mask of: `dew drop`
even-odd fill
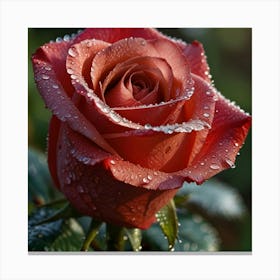
[[[225,160],[228,165],[232,168],[235,168],[234,162],[233,162],[229,159],[227,159]]]
[[[204,106],[204,109],[207,110],[209,109],[209,106],[205,105],[207,106]]]
[[[74,48],[70,48],[68,51],[68,54],[73,57],[76,57],[77,54]]]
[[[201,167],[202,166],[206,164],[203,162],[200,163]]]
[[[67,68],[67,73],[71,75],[75,73],[74,72],[71,68]]]
[[[216,164],[212,164],[211,163],[210,168],[214,170],[220,169],[220,166]]]
[[[78,185],[77,188],[79,193],[85,193],[85,192],[84,188],[80,185]]]
[[[151,129],[152,126],[149,124],[145,124],[144,128],[145,126],[145,129]]]
[[[42,79],[47,80],[49,79],[49,76],[43,74],[42,77]]]
[[[233,144],[237,147],[240,145],[237,143]]]
[[[113,166],[114,165],[116,164],[115,160],[110,160],[110,162]]]
[[[152,180],[152,176],[150,175],[147,176],[148,180]]]
[[[46,65],[45,70],[49,71],[53,69],[49,66],[47,66]]]
[[[204,113],[203,116],[207,118],[210,116],[208,113]]]
[[[143,180],[143,184],[144,182],[145,184],[149,183],[149,179],[147,178],[143,178],[142,182]]]
[[[54,85],[53,83],[52,88],[57,89],[59,88],[59,86],[55,84]]]
[[[66,34],[65,36],[64,34],[63,40],[67,42],[70,40],[70,35]]]

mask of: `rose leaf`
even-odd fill
[[[178,236],[178,222],[175,205],[173,199],[156,214],[156,218],[163,233],[167,238],[169,246],[168,248],[172,251],[174,248],[175,243],[176,239]]]
[[[131,229],[125,228],[125,232],[129,240],[132,247],[133,251],[140,251],[142,248],[141,244],[142,238],[142,233],[140,229],[135,228]]]
[[[215,179],[211,179],[203,184],[204,185],[198,187],[194,184],[190,184],[184,183],[182,189],[178,191],[177,196],[177,201],[184,201],[182,198],[187,195],[188,198],[181,205],[182,206],[199,213],[204,216],[211,218],[220,218],[228,220],[238,219],[242,217],[246,212],[246,208],[242,199],[239,193],[234,189],[225,183],[219,181]],[[192,186],[195,190],[189,194],[186,190],[191,188]],[[180,202],[177,205],[178,208],[180,205]]]

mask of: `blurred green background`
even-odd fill
[[[203,43],[206,53],[211,74],[216,87],[224,96],[233,101],[247,112],[251,114],[251,48],[252,30],[247,28],[165,28],[159,30],[168,36],[179,38],[187,42],[191,42],[197,40]],[[222,250],[251,251],[251,166],[251,132],[250,132],[236,162],[236,168],[227,170],[216,176],[219,180],[227,183],[238,190],[244,201],[248,211],[248,215],[240,222],[221,221],[217,220],[215,225],[218,229],[222,239]],[[37,48],[45,43],[68,34],[75,33],[83,28],[29,28],[28,33],[28,136],[29,145],[44,152],[46,151],[46,141],[49,119],[51,114],[45,107],[43,102],[35,86],[31,61],[31,55],[35,52]]]

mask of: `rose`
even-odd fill
[[[37,85],[46,105],[54,113],[49,126],[48,149],[48,164],[55,185],[80,212],[106,222],[129,227],[147,228],[155,221],[155,213],[173,197],[184,181],[200,183],[221,171],[233,166],[237,154],[246,137],[251,121],[251,117],[225,99],[212,85],[202,44],[196,41],[190,44],[168,38],[154,29],[87,29],[71,39],[47,44],[39,48],[32,58]]]

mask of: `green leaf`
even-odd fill
[[[178,214],[179,226],[178,234],[178,238],[175,242],[174,251],[217,251],[219,248],[219,239],[218,235],[216,231],[211,225],[204,221],[202,217],[198,215],[192,215],[191,213],[184,211],[186,212]],[[154,224],[147,230],[143,231],[143,238],[142,242],[143,246],[143,250],[156,251],[165,251],[170,250],[167,245],[166,238],[162,232],[158,224]]]
[[[79,224],[75,219],[70,219],[64,222],[60,233],[54,241],[50,246],[46,246],[45,249],[47,251],[80,251],[84,238],[84,232],[82,228]]]
[[[52,185],[52,182],[47,164],[45,155],[42,153],[32,148],[29,148],[28,153],[28,198],[29,202],[35,204],[35,206],[40,205],[55,199],[62,196]]]
[[[51,245],[59,234],[61,230],[62,224],[62,219],[51,223],[40,225],[36,225],[41,221],[48,218],[54,213],[53,209],[44,208],[40,208],[34,213],[29,217],[28,226],[28,251],[45,251],[47,247]]]
[[[180,199],[178,202],[177,207],[186,207],[192,210],[192,211],[197,210],[200,214],[212,217],[218,217],[226,219],[236,219],[241,218],[246,211],[246,208],[241,197],[237,191],[228,185],[213,179],[206,182],[202,186],[197,186],[193,183],[184,183],[183,187],[179,191],[176,196]],[[182,204],[183,198],[187,196],[187,198]],[[189,190],[193,190],[190,193]]]
[[[92,243],[99,232],[99,230],[103,222],[97,221],[96,221],[92,219],[92,221],[87,235],[85,241],[84,241],[82,246],[81,251],[88,251],[90,248],[91,243]]]
[[[196,214],[192,214],[187,212],[186,213],[177,215],[180,221],[179,228],[178,241],[175,246],[175,251],[219,251],[219,243],[220,243],[217,231],[200,216]]]
[[[62,219],[66,219],[74,217],[79,217],[83,215],[79,213],[79,212],[68,203],[66,206],[57,211],[52,215],[43,220],[39,221],[37,225],[42,225],[40,224],[48,223]]]
[[[142,249],[141,242],[142,238],[142,234],[140,229],[136,228],[131,229],[125,228],[125,232],[128,237],[129,240],[133,250],[136,251],[140,251]]]
[[[178,222],[175,205],[173,199],[156,214],[156,218],[162,230],[162,231],[167,238],[169,246],[169,250],[173,250],[174,246],[178,233]]]

